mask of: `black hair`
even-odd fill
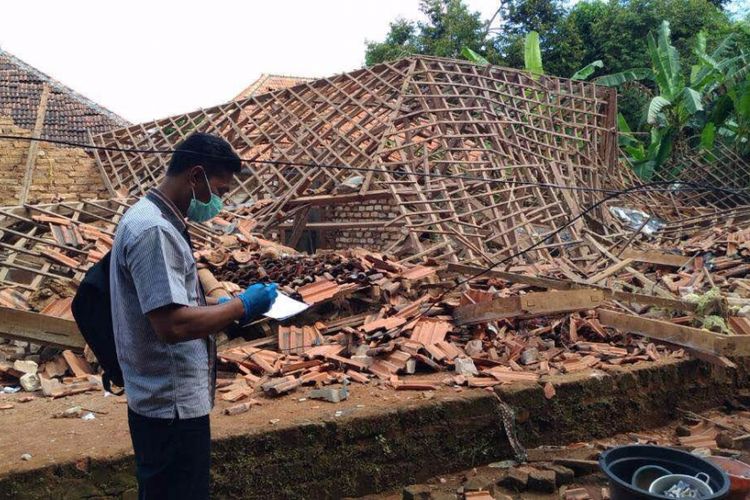
[[[192,134],[178,144],[176,149],[172,155],[167,171],[167,175],[177,175],[196,165],[205,167],[206,175],[210,177],[216,174],[239,173],[241,169],[241,159],[227,141],[218,136],[206,133],[197,132]]]

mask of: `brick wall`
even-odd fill
[[[341,249],[356,247],[362,247],[377,250],[384,250],[403,237],[401,229],[394,226],[384,228],[356,228],[333,231],[329,231],[324,239],[328,248]],[[398,217],[399,212],[395,205],[384,199],[361,203],[344,204],[335,206],[329,209],[327,216],[329,221],[340,222],[363,221],[380,221],[384,222]]]
[[[45,203],[57,200],[89,199],[109,197],[94,160],[84,150],[73,148],[62,148],[40,142],[33,178],[28,197],[28,203]],[[22,140],[0,140],[0,205],[16,205],[19,201],[19,197],[25,173],[26,160],[30,143]],[[15,126],[9,117],[0,117],[0,134],[31,136],[31,131]]]

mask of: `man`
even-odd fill
[[[135,456],[140,498],[209,498],[210,439],[209,412],[213,408],[216,352],[213,335],[237,320],[246,321],[268,310],[276,296],[275,285],[254,284],[237,297],[216,305],[207,305],[199,283],[185,219],[203,222],[217,215],[222,207],[221,197],[228,192],[235,173],[241,170],[241,160],[225,140],[208,134],[195,133],[183,141],[172,155],[164,181],[128,210],[118,225],[113,246],[110,273],[113,327],[118,359],[122,369],[128,403],[128,419]]]

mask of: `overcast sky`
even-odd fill
[[[383,40],[390,22],[398,16],[413,19],[418,17],[419,0],[258,0],[254,1],[134,0],[117,2],[70,0],[3,1],[0,47],[98,103],[133,122],[141,122],[225,102],[235,96],[262,73],[272,73],[305,76],[326,76],[362,67],[364,60],[365,40]],[[492,15],[499,2],[495,0],[466,0],[472,9],[480,11],[485,19]]]

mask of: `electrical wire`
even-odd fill
[[[427,178],[435,178],[458,179],[491,184],[501,184],[519,187],[534,187],[581,192],[601,193],[607,195],[615,194],[621,191],[609,189],[567,185],[551,183],[486,178],[477,176],[462,174],[447,174],[424,172],[396,172],[399,174]],[[31,142],[40,142],[75,147],[83,149],[140,154],[173,154],[177,150],[169,149],[150,149],[126,148],[89,144],[57,139],[51,139],[4,134],[0,134],[0,140],[25,140]],[[662,185],[669,186],[661,189],[646,189],[647,184],[642,184],[634,187],[641,188],[645,192],[672,192],[713,191],[720,189],[723,194],[747,196],[750,201],[750,193],[746,190],[738,190],[701,185],[696,183],[677,181],[665,181]],[[368,167],[356,167],[348,165],[341,165],[318,163],[240,158],[243,163],[250,163],[297,167],[334,169],[370,173],[383,173],[383,169]],[[186,150],[180,150],[184,153],[207,156],[202,153]],[[231,159],[226,157],[208,155],[208,157],[218,159]]]
[[[735,190],[690,182],[676,181],[657,181],[644,183],[620,190],[610,190],[602,188],[591,188],[550,183],[533,182],[499,179],[489,179],[481,177],[465,175],[454,175],[435,173],[405,172],[403,174],[412,176],[469,180],[487,183],[503,184],[575,191],[602,193],[604,197],[583,210],[578,215],[569,218],[567,222],[531,245],[496,262],[492,262],[481,271],[463,280],[459,280],[455,285],[444,291],[433,301],[427,309],[419,313],[418,317],[424,316],[448,294],[454,290],[488,273],[513,259],[525,255],[565,230],[591,212],[605,203],[620,196],[642,192],[671,192],[704,191],[732,195],[748,196],[747,190]],[[21,140],[41,142],[95,150],[141,154],[173,154],[176,150],[166,149],[143,149],[100,146],[63,140],[0,134],[0,140]],[[312,168],[326,168],[364,172],[383,173],[382,169],[363,167],[355,167],[347,165],[339,165],[240,158],[241,162]],[[192,151],[180,151],[185,153],[206,155]],[[218,159],[228,159],[225,157],[214,157]],[[657,186],[668,186],[663,188]]]

